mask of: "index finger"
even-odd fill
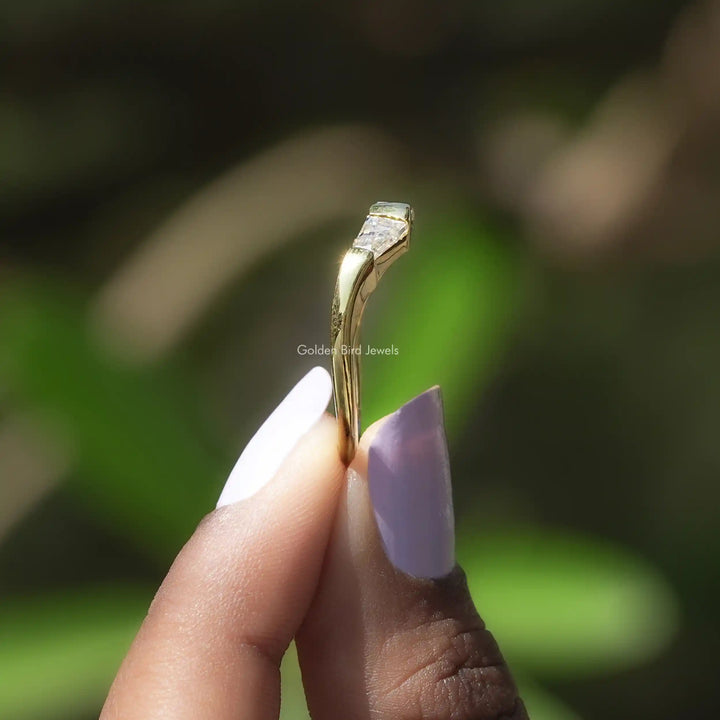
[[[215,511],[206,517],[176,559],[160,589],[114,683],[101,716],[102,720],[162,718],[202,720],[272,720],[279,714],[279,663],[308,608],[317,582],[344,471],[337,454],[335,424],[328,415],[321,416],[290,452],[271,482],[246,499]],[[318,379],[317,372],[314,381],[304,378],[305,390],[319,396],[300,398],[305,404],[301,412],[322,414],[329,399],[329,377]],[[296,417],[294,421],[265,423],[277,431],[291,427],[301,432],[308,423]],[[280,452],[280,447],[293,444],[285,437],[266,437],[266,452]],[[255,483],[258,477],[243,477],[241,471],[238,482]],[[235,495],[226,488],[224,497]]]

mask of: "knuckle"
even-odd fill
[[[509,670],[502,657],[493,638],[480,621],[464,625],[456,620],[444,618],[430,622],[418,630],[421,636],[413,638],[413,661],[406,660],[404,670],[384,695],[382,705],[388,712],[388,716],[402,720],[522,720],[527,717]]]

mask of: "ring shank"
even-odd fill
[[[341,460],[348,466],[356,453],[360,432],[360,361],[359,330],[363,312],[368,298],[377,283],[372,252],[352,247],[344,256],[339,272],[331,314],[332,369],[336,413],[338,421],[338,444]]]

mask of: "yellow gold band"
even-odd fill
[[[352,246],[345,255],[340,266],[331,313],[331,327],[332,369],[335,404],[338,426],[338,445],[341,458],[346,465],[350,464],[355,454],[360,433],[360,351],[359,338],[361,321],[367,299],[374,290],[379,279],[393,262],[408,249],[413,220],[413,210],[408,204],[379,202],[371,206],[365,222]]]

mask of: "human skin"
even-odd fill
[[[383,420],[366,431],[350,470],[342,465],[337,454],[335,420],[325,414],[299,441],[270,482],[249,497],[217,509],[204,518],[171,567],[114,682],[100,720],[275,720],[280,708],[280,661],[291,640],[296,640],[309,710],[314,720],[520,720],[528,718],[497,645],[476,612],[459,567],[440,578],[418,578],[401,571],[390,562],[379,533],[368,488],[368,450]]]

